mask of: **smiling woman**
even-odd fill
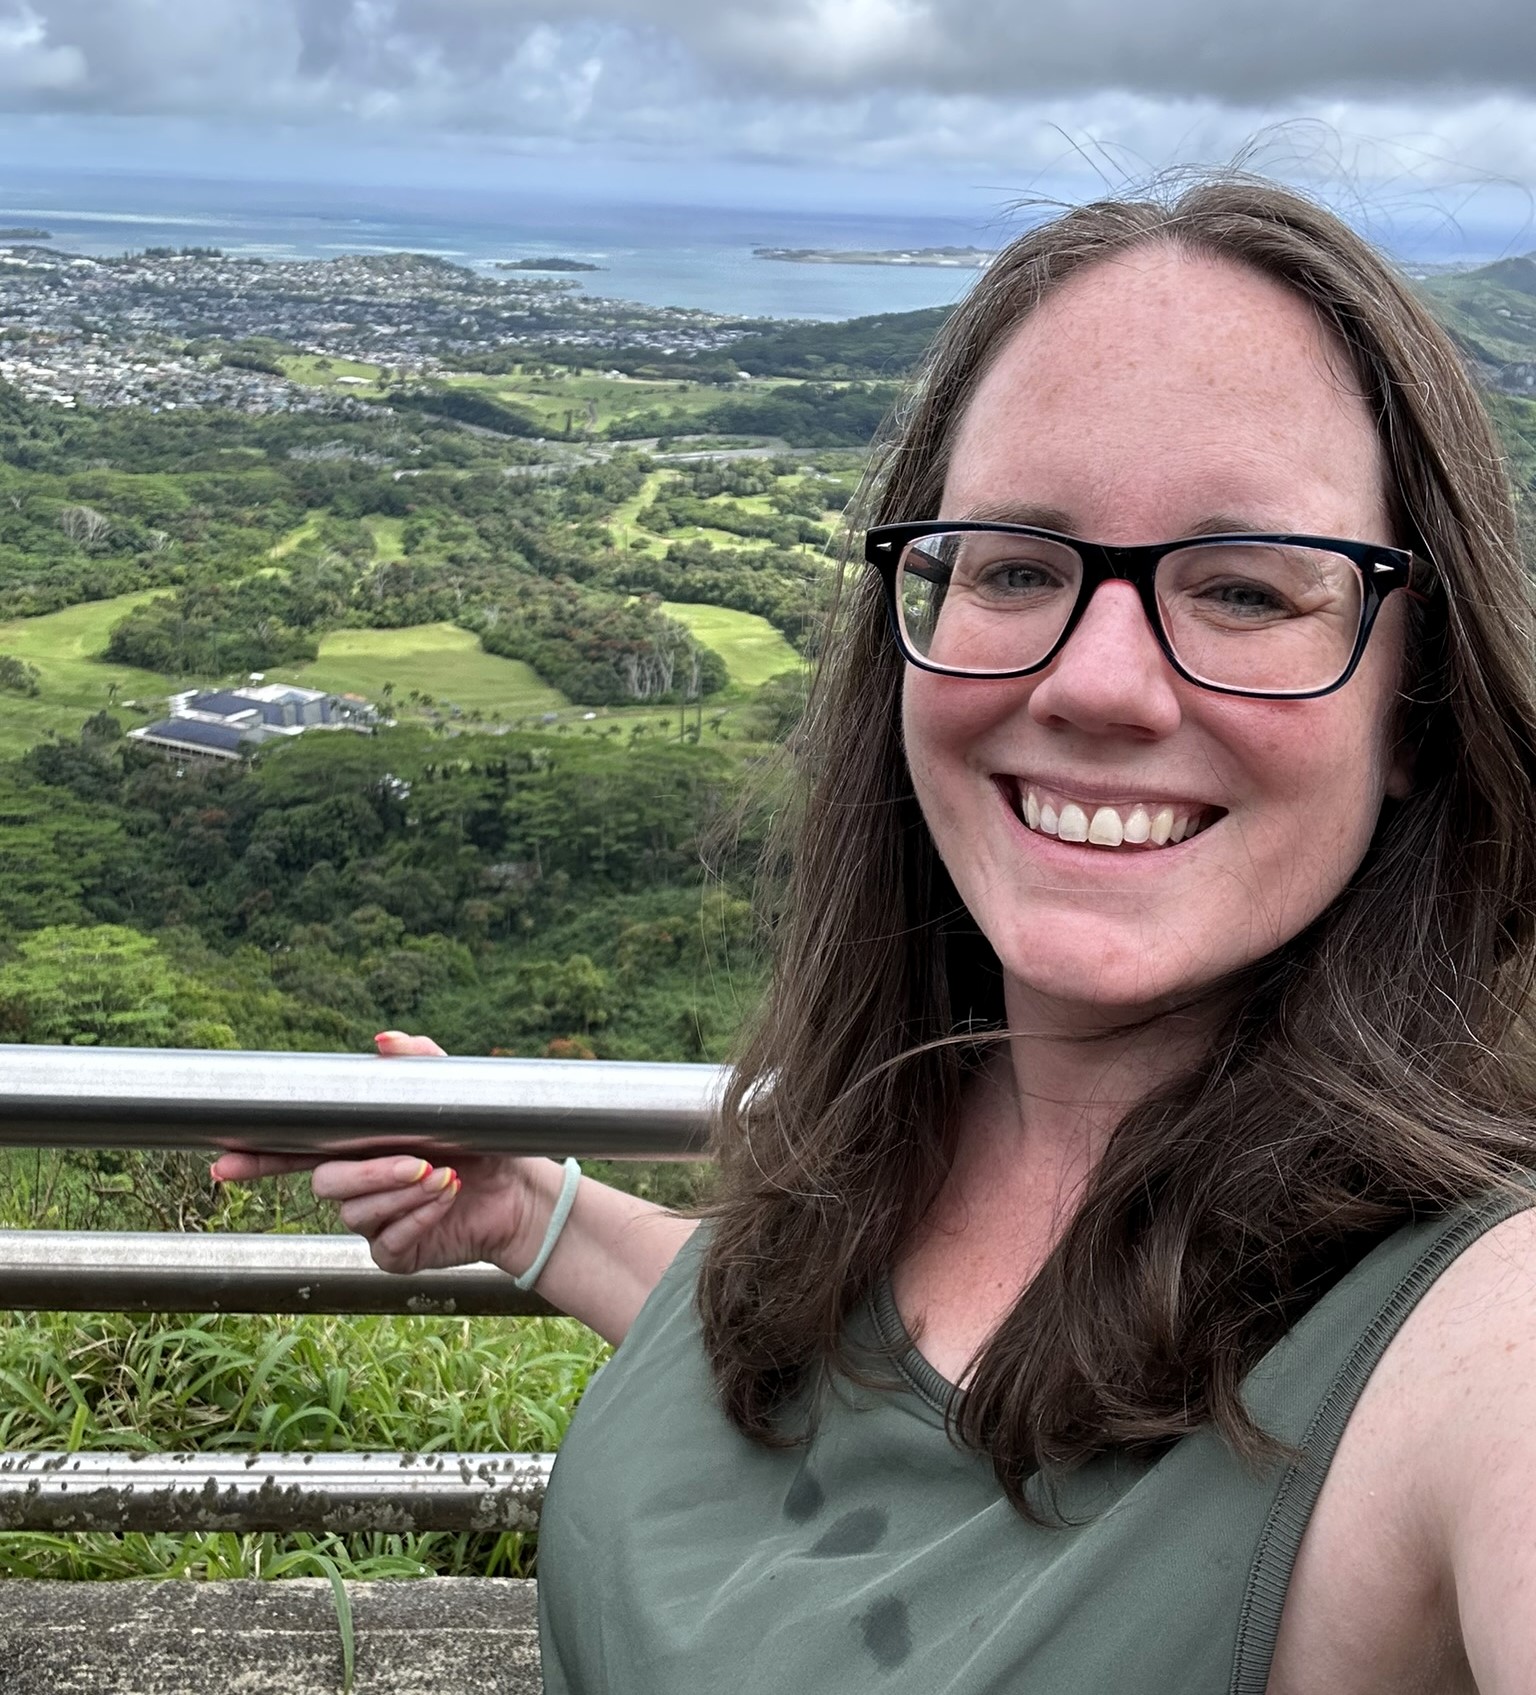
[[[1204,539],[1155,560],[1151,618],[1133,583],[1110,578],[1095,589],[1051,663],[1022,677],[982,681],[909,668],[904,694],[905,746],[918,801],[955,888],[1002,964],[1010,1025],[1068,1032],[1141,1016],[1206,986],[1290,940],[1336,897],[1364,858],[1387,796],[1408,793],[1407,758],[1391,708],[1404,669],[1404,596],[1389,598],[1350,684],[1316,698],[1311,692],[1344,681],[1354,656],[1373,559],[1265,543],[1216,542],[1212,529],[1393,541],[1376,427],[1344,354],[1305,300],[1246,265],[1162,245],[1135,250],[1064,283],[997,351],[958,427],[938,518],[970,519],[1007,501],[1064,517],[1063,529],[1123,546],[1161,537]],[[1012,595],[1004,633],[991,596],[985,621],[950,595],[937,628],[964,613],[971,651],[1029,639],[1013,606],[1061,600],[1033,579],[1071,576],[1054,559]],[[1275,700],[1193,686],[1170,665],[1168,647],[1232,687],[1281,691]],[[1124,826],[1144,818],[1165,838],[1158,853],[1125,853]]]
[[[1331,215],[1274,186],[1240,179],[1072,211],[1007,248],[947,324],[870,490],[869,573],[842,596],[803,733],[809,783],[786,845],[794,873],[778,909],[775,982],[721,1109],[721,1195],[699,1230],[536,1161],[408,1184],[390,1161],[324,1166],[315,1180],[391,1266],[491,1257],[624,1345],[590,1390],[561,1452],[540,1535],[546,1687],[552,1691],[1039,1690],[1194,1695],[1522,1688],[1534,1652],[1536,1437],[1527,1412],[1536,1339],[1536,1081],[1528,1056],[1536,912],[1536,736],[1531,601],[1495,440],[1454,348],[1391,269]]]

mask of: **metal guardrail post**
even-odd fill
[[[0,1530],[196,1533],[218,1531],[534,1532],[554,1457],[549,1454],[258,1453],[249,1455],[193,1453],[153,1454],[81,1452],[64,1454],[14,1453],[0,1455]]]
[[[441,1158],[491,1152],[622,1159],[701,1157],[725,1074],[714,1066],[565,1060],[379,1058],[366,1055],[0,1045],[0,1146],[220,1149],[345,1155],[399,1149]]]

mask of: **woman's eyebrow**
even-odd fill
[[[1072,518],[1061,509],[1028,503],[1005,502],[985,503],[957,516],[974,522],[1019,524],[1071,534]]]
[[[1019,524],[1069,535],[1079,535],[1073,517],[1062,509],[1044,505],[1003,501],[995,503],[985,503],[954,516],[978,522]],[[1146,540],[1169,540],[1232,533],[1261,533],[1291,530],[1292,524],[1256,520],[1254,514],[1240,515],[1219,511],[1181,528],[1175,534]]]

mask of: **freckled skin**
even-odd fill
[[[1005,968],[1010,1018],[1017,1026],[1081,1028],[1150,1009],[1264,954],[1296,934],[1338,894],[1365,854],[1385,796],[1406,792],[1408,771],[1393,756],[1392,705],[1402,661],[1402,597],[1387,601],[1356,676],[1338,693],[1313,701],[1263,702],[1220,696],[1182,681],[1166,663],[1129,584],[1104,585],[1061,655],[1039,676],[1002,682],[959,681],[908,669],[903,726],[916,791],[941,856]],[[957,430],[940,516],[966,517],[1007,502],[1056,508],[1084,538],[1122,544],[1175,539],[1218,514],[1240,515],[1246,525],[1392,543],[1379,446],[1369,411],[1310,308],[1277,284],[1236,265],[1150,248],[1073,278],[1003,346]],[[1081,871],[1043,866],[1022,848],[991,779],[1034,771],[1141,795],[1193,797],[1227,813],[1214,828],[1150,866],[1094,855]]]

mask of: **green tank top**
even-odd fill
[[[1263,1695],[1296,1550],[1349,1414],[1387,1344],[1434,1279],[1480,1234],[1527,1203],[1503,1199],[1480,1209],[1399,1229],[1352,1268],[1250,1372],[1244,1391],[1260,1424],[1301,1452],[1298,1463],[1247,1469],[1208,1428],[1190,1434],[1149,1465],[1107,1455],[1067,1479],[1056,1491],[1066,1528],[1026,1523],[1002,1497],[987,1459],[950,1442],[943,1411],[954,1390],[910,1345],[887,1288],[856,1318],[852,1330],[896,1346],[900,1384],[877,1391],[841,1383],[824,1394],[808,1446],[768,1451],[742,1438],[717,1409],[693,1303],[700,1244],[688,1243],[644,1307],[626,1341],[592,1383],[560,1449],[542,1519],[539,1552],[541,1634],[546,1695],[1020,1695]]]

